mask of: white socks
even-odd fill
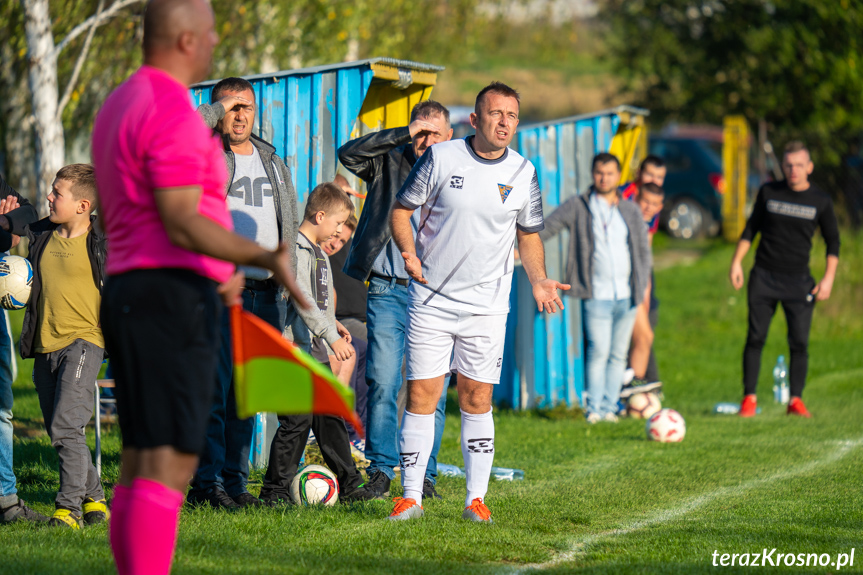
[[[471,414],[461,411],[461,443],[466,475],[467,488],[466,507],[470,506],[474,498],[484,499],[487,492],[494,455],[494,425],[491,409],[485,414]]]
[[[419,505],[422,501],[423,484],[429,458],[434,444],[435,422],[435,414],[422,415],[414,414],[405,409],[399,439],[399,453],[402,485],[404,489],[404,499],[414,499]]]

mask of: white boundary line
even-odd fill
[[[754,479],[735,486],[721,487],[713,491],[689,499],[679,506],[652,514],[625,527],[578,538],[573,541],[569,550],[561,553],[547,562],[524,565],[514,569],[505,569],[506,573],[523,573],[551,568],[573,560],[585,552],[586,548],[598,541],[609,538],[628,534],[648,527],[675,519],[720,498],[737,495],[749,490],[782,480],[808,473],[820,467],[834,463],[847,455],[854,449],[863,445],[863,437],[853,440],[839,441],[836,449],[826,457],[759,479]]]

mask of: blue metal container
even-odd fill
[[[522,267],[518,266],[514,277],[501,382],[495,387],[494,400],[502,404],[517,408],[550,407],[563,402],[568,406],[580,405],[584,384],[584,366],[581,309],[581,300],[564,297],[565,312],[550,315],[538,312],[529,281]],[[571,196],[586,191],[592,182],[591,169],[592,158],[598,153],[611,151],[622,161],[623,181],[631,179],[641,159],[646,153],[646,134],[644,119],[648,112],[643,109],[624,106],[608,110],[519,127],[517,135],[516,149],[536,166],[546,216]],[[552,278],[563,281],[568,253],[568,233],[564,231],[545,244],[547,273]]]
[[[295,70],[283,71],[244,77],[253,85],[257,101],[256,135],[273,144],[292,172],[300,204],[304,204],[309,192],[319,183],[332,180],[338,171],[337,149],[349,140],[374,130],[408,125],[412,106],[429,97],[441,67],[432,65],[386,58],[376,58],[366,60]],[[192,86],[191,92],[194,104],[209,103],[212,89],[218,80],[211,80]],[[342,173],[358,188],[359,182],[342,168]]]

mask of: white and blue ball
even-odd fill
[[[24,308],[27,304],[30,297],[33,278],[32,267],[27,259],[19,256],[11,255],[0,256],[0,305],[3,309],[12,310]]]

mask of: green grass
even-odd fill
[[[533,570],[555,573],[712,573],[712,553],[755,553],[776,547],[779,553],[849,553],[857,545],[854,567],[840,571],[861,572],[863,512],[859,462],[863,453],[862,392],[859,382],[863,376],[863,250],[859,237],[845,235],[838,281],[832,299],[816,308],[810,348],[810,377],[804,396],[814,419],[790,419],[772,401],[770,368],[778,354],[786,353],[784,317],[777,313],[765,351],[759,391],[762,414],[751,420],[711,414],[715,402],[740,400],[741,356],[746,327],[745,294],[733,292],[726,278],[732,247],[715,241],[696,244],[702,255],[695,263],[670,268],[657,274],[657,292],[663,303],[655,347],[665,384],[665,406],[678,409],[687,419],[687,437],[680,445],[647,442],[642,421],[587,426],[581,419],[528,412],[497,411],[496,465],[525,469],[524,482],[492,482],[488,499],[496,524],[491,526],[468,524],[460,519],[465,480],[442,477],[438,488],[446,500],[426,503],[426,518],[402,525],[383,521],[392,506],[387,502],[374,502],[349,508],[268,510],[229,515],[203,510],[183,513],[174,574],[233,573],[512,573]],[[23,524],[0,528],[0,573],[113,573],[104,526],[73,533]],[[16,385],[16,417],[23,425],[14,447],[22,498],[48,514],[57,484],[56,457],[46,437],[24,437],[41,420],[26,365]],[[440,458],[444,462],[461,464],[457,417],[448,417]],[[113,428],[105,441],[106,488],[117,479],[118,434]],[[780,567],[759,570],[801,573],[836,572],[833,567]],[[823,270],[823,243],[814,249],[815,277]],[[659,251],[693,246],[659,240]],[[723,573],[759,572],[751,567],[725,567]]]

